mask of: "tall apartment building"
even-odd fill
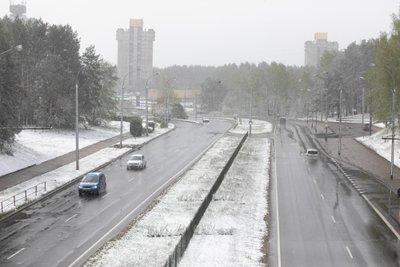
[[[315,66],[315,67],[319,66],[321,57],[322,57],[326,50],[327,51],[338,51],[339,47],[338,43],[336,42],[329,42],[327,39],[327,33],[315,33],[314,37],[314,41],[306,41],[305,44],[305,66]]]
[[[118,52],[117,65],[118,75],[120,79],[119,88],[121,88],[124,79],[124,87],[127,94],[134,94],[134,92],[143,92],[146,80],[152,75],[153,63],[153,43],[155,39],[155,32],[151,29],[143,29],[143,19],[130,19],[129,29],[118,29],[116,32],[116,38],[118,42]]]

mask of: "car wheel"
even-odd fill
[[[79,192],[79,196],[82,196],[82,194],[79,190],[78,194]]]

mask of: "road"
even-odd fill
[[[97,197],[86,196],[82,198],[78,196],[77,184],[19,213],[0,225],[0,266],[79,266],[97,249],[108,240],[117,234],[146,209],[162,190],[172,183],[171,178],[177,174],[211,144],[222,136],[231,127],[231,122],[214,120],[204,125],[177,121],[175,130],[145,145],[140,152],[146,156],[148,165],[146,169],[141,171],[126,171],[126,157],[116,161],[102,170],[107,178],[107,193]]]
[[[300,130],[301,140],[292,127],[288,126],[288,130],[277,131],[275,142],[276,154],[276,164],[274,186],[272,194],[272,227],[270,241],[271,249],[270,266],[397,266],[396,251],[397,239],[384,224],[349,182],[328,159],[321,155],[317,161],[311,161],[305,158],[304,149],[311,146],[307,139]]]

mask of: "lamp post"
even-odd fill
[[[165,124],[168,129],[169,110],[168,112],[169,105],[169,102],[170,90],[168,90],[166,96],[165,97],[165,109],[166,107],[165,116]],[[176,79],[176,77],[172,77],[166,81],[167,86],[165,87],[168,89],[171,87],[170,82]],[[197,117],[197,112],[196,115]]]
[[[364,85],[362,88],[362,101],[361,106],[362,122],[363,127],[364,125]],[[362,76],[361,75],[360,80],[364,80],[366,79]],[[370,126],[371,128],[371,125]]]
[[[76,76],[75,91],[75,127],[76,145],[76,170],[79,170],[79,114],[78,103],[79,97],[78,99],[79,87],[79,76],[83,68],[82,66]]]
[[[393,176],[394,158],[394,150],[395,132],[395,109],[396,101],[395,96],[396,90],[394,87],[392,90],[392,129],[391,148],[391,162],[390,175],[390,179],[393,180]]]
[[[126,77],[133,71],[126,73],[123,78],[121,90],[121,95],[120,112],[120,148],[122,148],[123,130],[123,110],[124,92],[124,85]]]
[[[148,86],[149,82],[152,78],[153,77],[159,75],[159,72],[156,72],[156,73],[152,75],[146,80],[145,91],[145,100],[146,116],[146,136],[148,136]]]
[[[339,98],[339,130],[338,147],[338,154],[340,157],[341,153],[341,127],[342,117],[341,104],[342,100],[341,102],[342,96],[342,89],[340,89]]]
[[[12,47],[9,49],[0,53],[0,56],[2,56],[10,52],[14,51],[14,50],[19,52],[23,50],[23,46],[21,45],[17,45],[13,47]]]

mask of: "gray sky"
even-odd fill
[[[144,27],[156,31],[156,40],[154,44],[154,67],[164,67],[175,65],[220,65],[245,62],[258,63],[262,61],[270,62],[275,61],[290,65],[304,65],[304,41],[313,39],[315,32],[328,32],[328,40],[339,42],[340,49],[346,48],[350,43],[364,39],[377,38],[381,32],[389,32],[391,28],[391,14],[398,13],[400,0],[250,0],[115,0],[111,1],[87,0],[27,0],[27,16],[41,19],[52,24],[70,24],[81,39],[81,49],[93,44],[104,59],[116,65],[117,43],[115,33],[118,28],[128,28],[130,18],[140,18],[144,20]],[[9,1],[4,0],[0,2],[0,16],[9,14]],[[22,0],[11,0],[19,4]]]

